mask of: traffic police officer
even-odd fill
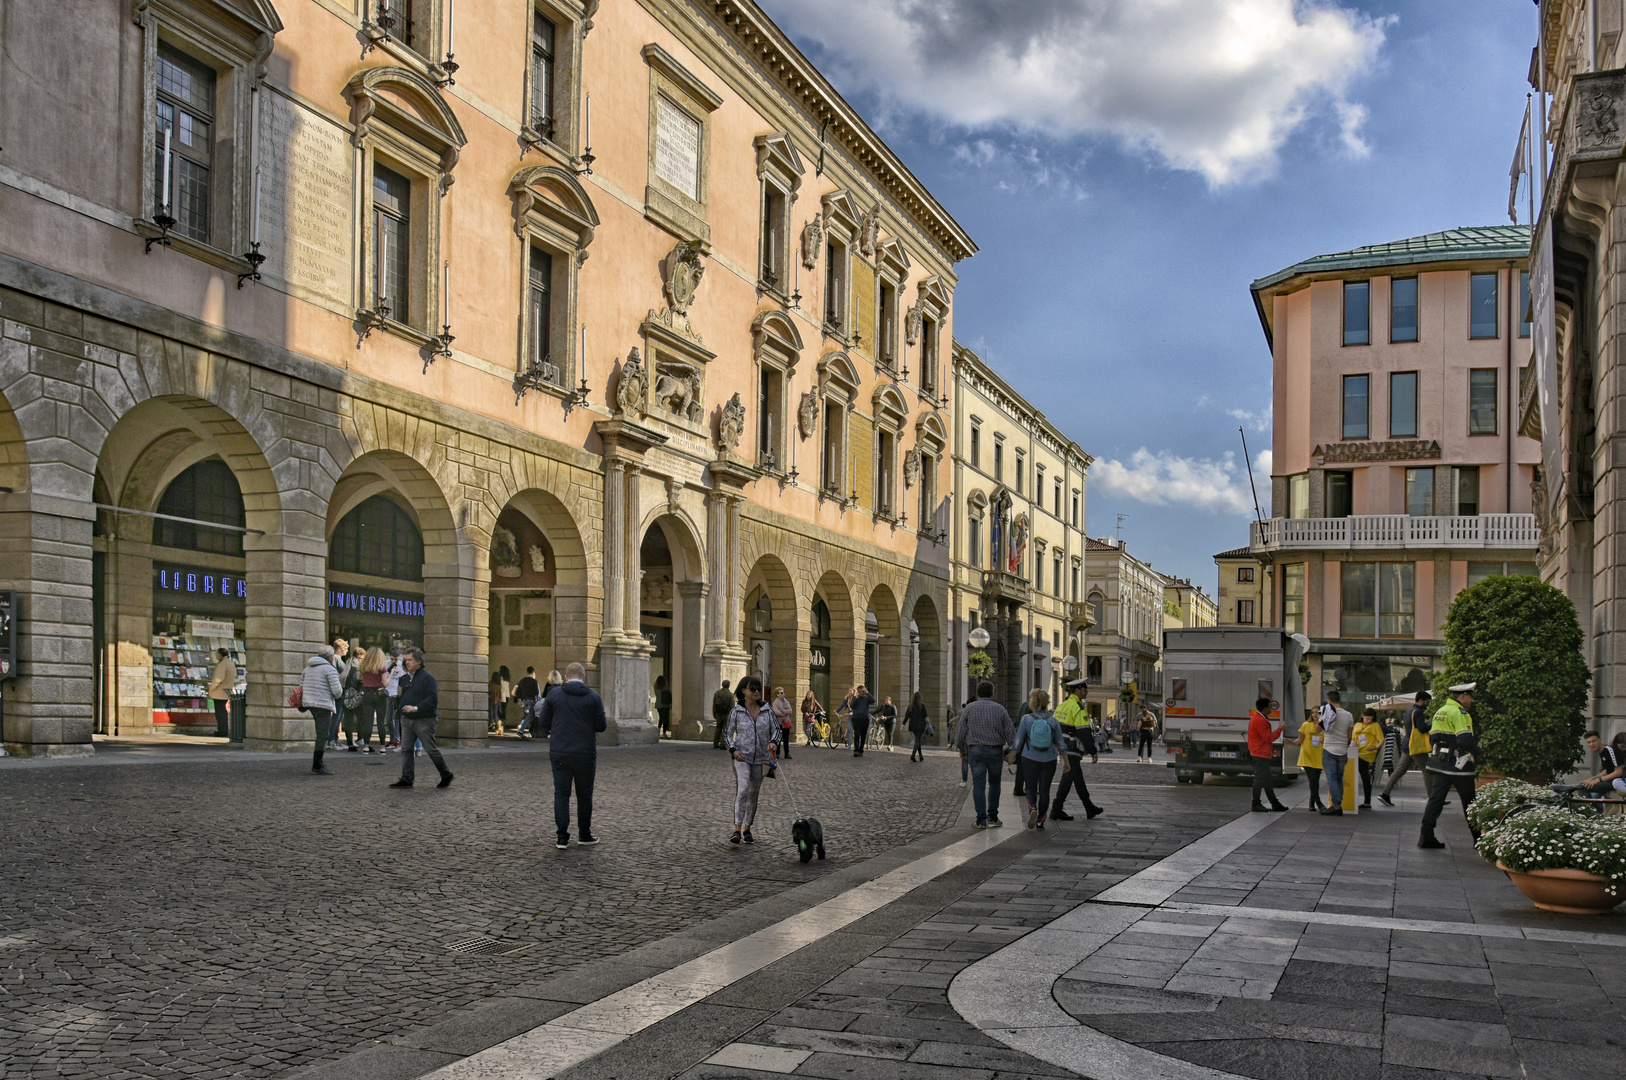
[[[1104,811],[1091,801],[1081,770],[1082,756],[1088,754],[1094,762],[1098,762],[1098,753],[1090,720],[1082,698],[1087,691],[1087,679],[1079,678],[1065,685],[1070,694],[1054,714],[1061,727],[1065,743],[1066,769],[1051,814],[1052,819],[1064,821],[1073,818],[1062,809],[1062,803],[1070,790],[1076,789],[1088,819],[1092,819]]]
[[[1475,795],[1474,777],[1476,770],[1475,757],[1477,746],[1471,719],[1467,711],[1473,705],[1476,682],[1470,682],[1449,687],[1450,696],[1433,715],[1429,732],[1432,750],[1425,770],[1433,776],[1429,797],[1422,820],[1418,847],[1426,849],[1438,849],[1446,847],[1436,836],[1434,831],[1448,795],[1453,788],[1458,792],[1465,814]],[[1470,829],[1477,841],[1478,830]]]

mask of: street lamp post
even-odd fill
[[[972,650],[982,650],[990,643],[991,639],[989,632],[983,627],[979,626],[972,629],[968,634],[967,641]],[[970,655],[967,659],[967,667],[968,681],[970,678]],[[971,688],[971,696],[975,696],[975,687]]]

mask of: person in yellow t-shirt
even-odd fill
[[[1325,732],[1315,715],[1311,715],[1299,728],[1299,751],[1299,766],[1308,779],[1310,794],[1309,810],[1316,811],[1326,808],[1321,800],[1320,785],[1323,762],[1322,747]]]
[[[1358,749],[1358,767],[1363,793],[1362,808],[1371,809],[1373,778],[1377,759],[1383,747],[1385,733],[1374,709],[1366,708],[1353,731],[1354,741]]]

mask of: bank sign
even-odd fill
[[[329,608],[378,614],[420,618],[424,618],[424,604],[421,599],[401,594],[393,594],[370,591],[329,588]]]

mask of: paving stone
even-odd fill
[[[1519,1056],[1514,1051],[1508,1028],[1502,1024],[1486,1024],[1444,1019],[1390,1014],[1387,1019],[1382,1055],[1384,1063],[1492,1076],[1519,1077],[1523,1072]]]

